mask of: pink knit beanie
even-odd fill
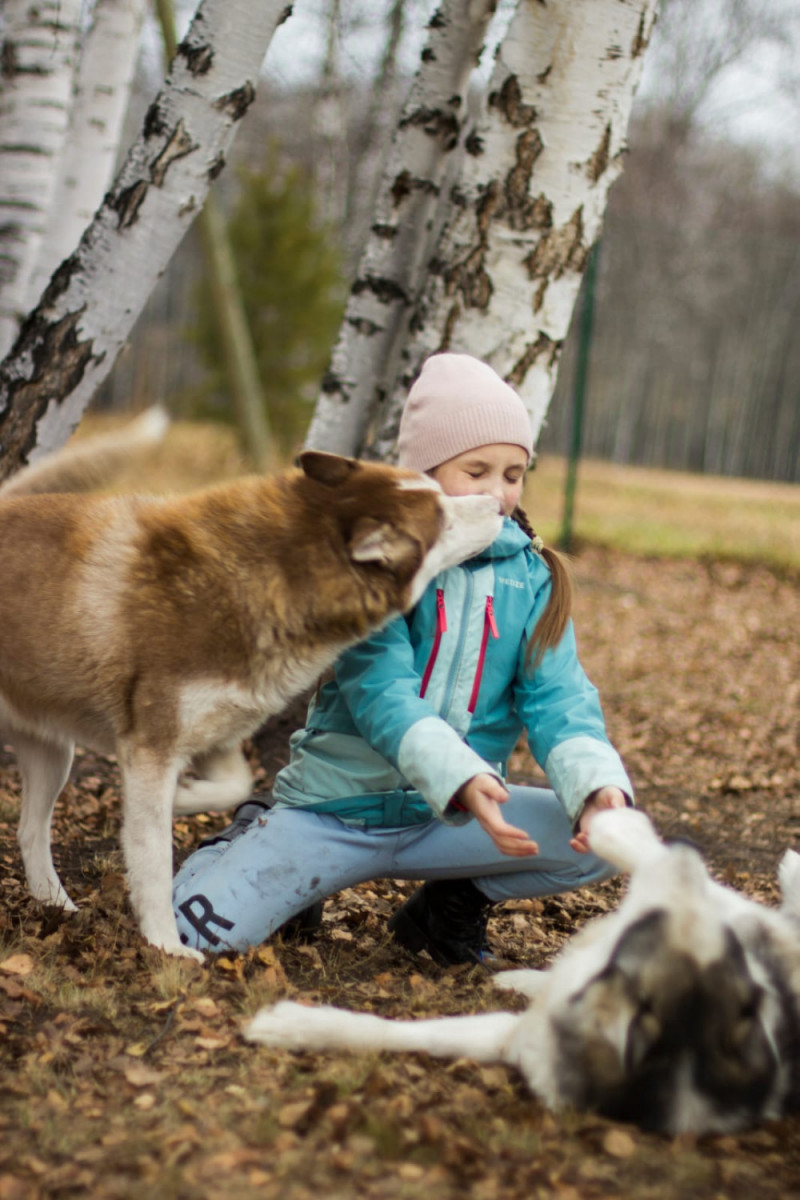
[[[520,445],[531,458],[533,442],[530,418],[520,397],[492,368],[468,354],[441,353],[427,358],[418,378],[410,390],[401,418],[397,447],[399,465],[424,472],[432,469],[452,458],[480,446],[496,443]]]

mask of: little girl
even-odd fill
[[[325,684],[309,707],[306,727],[292,736],[290,763],[276,777],[272,797],[254,797],[239,808],[232,825],[191,854],[175,878],[174,903],[183,942],[216,952],[252,946],[335,891],[378,877],[426,881],[388,922],[393,935],[408,950],[426,950],[442,965],[483,960],[487,916],[493,904],[507,899],[545,896],[607,878],[613,870],[588,850],[587,831],[594,812],[632,802],[632,788],[621,762],[606,736],[598,695],[579,665],[570,617],[570,583],[563,564],[532,532],[518,505],[533,446],[529,417],[519,396],[490,367],[467,355],[445,353],[428,358],[404,408],[398,440],[399,465],[429,473],[450,495],[492,494],[507,518],[496,541],[480,555],[437,576],[413,611],[339,657],[333,681]],[[553,790],[505,784],[506,762],[523,731]]]

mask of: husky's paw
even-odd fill
[[[197,949],[184,945],[179,940],[147,938],[148,944],[165,954],[175,957],[185,958],[193,961],[204,962],[205,958],[203,952]]]
[[[791,850],[787,850],[784,855],[779,866],[779,880],[782,896],[782,910],[796,919],[800,919],[800,854]]]
[[[65,913],[73,913],[79,910],[61,884],[57,880],[56,884],[45,883],[40,886],[30,886],[30,890],[34,899],[47,906],[60,909]]]
[[[592,818],[588,836],[590,848],[595,854],[623,870],[629,872],[643,865],[654,853],[662,850],[663,846],[649,818],[641,811],[631,808],[613,808],[600,811]]]
[[[545,983],[547,978],[547,972],[531,969],[521,969],[499,972],[492,976],[492,984],[504,990],[511,990],[532,998],[538,993]]]

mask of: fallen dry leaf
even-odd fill
[[[615,1158],[624,1159],[634,1154],[636,1149],[636,1143],[633,1137],[625,1129],[615,1129],[608,1130],[603,1139],[603,1148],[607,1154]]]
[[[26,954],[16,954],[8,957],[0,963],[0,970],[6,974],[21,977],[25,977],[30,974],[35,968],[35,963],[32,957]]]

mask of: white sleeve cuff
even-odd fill
[[[462,785],[478,774],[488,774],[503,782],[498,772],[473,751],[444,720],[438,717],[425,717],[415,723],[406,731],[400,743],[397,759],[399,768],[404,777],[417,789],[439,818],[443,818],[449,801]]]
[[[593,792],[605,786],[615,786],[633,799],[632,785],[616,751],[606,743],[587,736],[578,736],[562,742],[551,751],[543,765],[551,786],[561,801],[571,822],[578,817],[588,796]]]

